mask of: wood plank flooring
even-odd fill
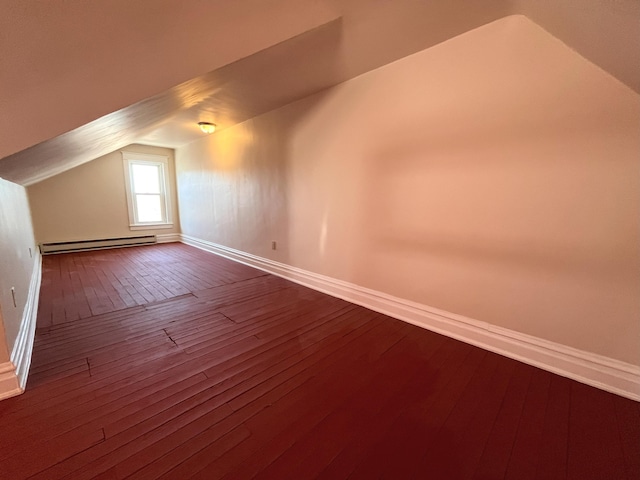
[[[45,256],[37,336],[26,394],[0,402],[0,479],[187,479],[345,479],[640,479],[640,405],[634,402],[433,333],[181,244]]]

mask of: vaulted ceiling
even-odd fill
[[[638,93],[640,89],[640,58],[637,54],[640,25],[640,3],[635,0],[557,0],[553,2],[530,0],[341,0],[204,0],[185,3],[178,0],[113,0],[102,2],[0,0],[0,59],[0,177],[27,186],[134,142],[177,147],[202,137],[196,121],[210,121],[225,128],[418,51],[505,16],[522,13]]]

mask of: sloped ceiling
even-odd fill
[[[559,0],[552,2],[489,0],[447,0],[253,0],[190,2],[148,0],[99,2],[28,2],[0,0],[4,15],[0,21],[0,54],[3,61],[0,80],[0,177],[27,186],[134,142],[176,147],[200,138],[197,121],[211,121],[224,128],[270,110],[510,14],[525,13],[577,51],[631,87],[640,92],[640,68],[635,39],[640,28],[640,3],[633,0]]]

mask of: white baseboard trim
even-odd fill
[[[10,361],[0,365],[0,400],[23,393],[26,386],[31,359],[35,335],[38,305],[40,289],[42,268],[42,257],[37,251],[31,278],[27,299],[23,313],[19,331],[11,354]]]
[[[170,234],[158,234],[156,235],[157,243],[163,243],[180,242],[181,240],[181,234],[177,233],[172,233]]]
[[[607,391],[638,401],[640,397],[640,367],[614,359],[567,346],[424,305],[278,262],[182,234],[181,241],[186,244],[256,268],[353,303],[444,335]]]
[[[24,390],[20,387],[20,383],[16,373],[16,368],[11,361],[0,364],[0,400],[21,394]]]

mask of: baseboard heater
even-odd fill
[[[40,244],[40,250],[43,255],[50,254],[73,252],[114,248],[153,244],[157,243],[157,239],[155,235],[147,235],[143,236],[115,238],[88,240],[83,240],[68,242],[44,243]]]

